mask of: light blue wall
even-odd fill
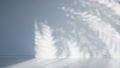
[[[61,10],[59,7],[56,7],[61,5],[59,3],[63,1],[51,0],[0,0],[0,56],[18,56],[29,55],[33,55],[35,54],[34,49],[34,23],[35,19],[36,19],[41,22],[46,20],[50,22],[48,23],[53,23],[50,25],[54,25],[55,24],[59,26],[61,24],[57,24],[62,22],[64,18],[60,16],[64,14],[60,13],[57,12]]]

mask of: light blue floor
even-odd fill
[[[115,60],[111,59],[89,59],[85,60],[77,59],[51,59],[47,60],[39,59],[19,59],[15,58],[17,59],[0,59],[0,68],[120,68],[120,60],[118,59],[113,59]]]

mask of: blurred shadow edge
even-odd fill
[[[6,68],[10,66],[14,65],[25,62],[26,61],[28,61],[34,58],[34,55],[18,55],[20,56],[16,55],[18,56],[14,55],[0,55],[0,68]]]

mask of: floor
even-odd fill
[[[7,58],[9,59],[0,59],[0,68],[120,68],[120,60],[116,59],[112,60],[114,59],[85,59],[87,60],[79,59],[51,59],[47,60],[39,59],[31,59],[21,58],[23,59],[17,58],[11,59]]]

